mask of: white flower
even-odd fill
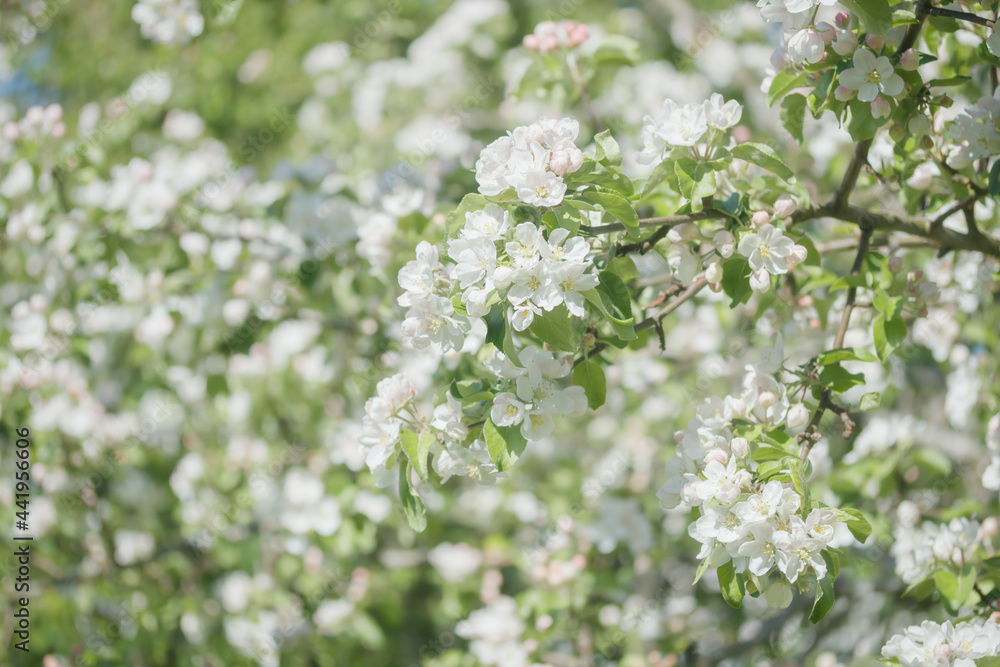
[[[795,245],[791,239],[784,236],[780,230],[769,224],[764,224],[757,231],[745,234],[740,241],[738,249],[739,253],[748,258],[751,269],[755,272],[764,271],[771,275],[778,275],[786,273],[789,265],[788,258],[793,254]]]
[[[744,488],[750,484],[751,478],[749,471],[738,468],[737,458],[731,457],[726,465],[713,460],[707,464],[704,473],[706,480],[696,483],[694,491],[697,498],[704,502],[716,500],[723,505],[730,505],[735,502]]]
[[[449,254],[456,262],[454,273],[459,282],[460,287],[464,289],[476,284],[485,279],[489,280],[497,267],[497,252],[495,243],[489,238],[485,236],[468,236],[452,240],[449,247]]]
[[[798,65],[804,62],[813,64],[820,62],[825,54],[826,45],[822,36],[815,29],[806,27],[800,30],[789,39],[786,47],[789,59]]]
[[[500,208],[497,204],[489,203],[481,210],[467,213],[464,227],[461,233],[465,237],[481,235],[492,241],[498,241],[506,234],[510,227],[509,212]]]
[[[767,522],[760,522],[749,525],[749,529],[752,539],[743,543],[739,548],[738,554],[749,559],[748,568],[753,575],[764,576],[778,563],[779,548],[775,545],[775,533],[773,525]]]
[[[447,298],[434,295],[428,296],[412,296],[410,300],[411,306],[402,325],[402,330],[405,337],[417,350],[429,347],[440,353],[455,349],[460,349],[464,344],[468,321],[458,321],[452,302]]]
[[[775,544],[779,549],[779,568],[785,575],[789,582],[794,583],[800,575],[811,567],[816,573],[817,578],[823,578],[826,574],[826,564],[820,552],[826,546],[823,542],[814,538],[808,537],[805,527],[800,518],[792,516],[789,531],[778,531],[774,536]]]
[[[714,93],[709,99],[704,102],[704,106],[707,124],[711,127],[721,130],[726,130],[736,125],[742,117],[742,106],[735,100],[725,101],[724,97],[718,93]]]
[[[872,102],[881,94],[890,97],[898,95],[903,91],[904,83],[901,77],[896,73],[889,59],[885,56],[876,57],[872,51],[866,48],[861,48],[856,51],[853,58],[854,67],[845,71],[840,74],[840,84],[849,89],[858,91],[858,99],[863,102]]]
[[[524,403],[518,400],[515,394],[508,392],[503,392],[495,395],[493,406],[491,412],[491,420],[498,426],[505,427],[519,424],[523,421],[525,413],[525,407]]]
[[[596,287],[599,283],[598,277],[591,273],[585,273],[588,267],[584,264],[570,263],[563,263],[552,270],[550,274],[553,289],[555,293],[553,299],[557,299],[564,303],[568,311],[573,315],[580,318],[585,317],[584,298],[580,293]]]
[[[567,188],[562,178],[554,173],[537,170],[528,171],[519,181],[516,190],[519,199],[528,204],[541,207],[554,207],[560,204],[566,192]]]
[[[180,44],[188,42],[193,37],[201,34],[204,27],[204,19],[198,10],[197,0],[140,0],[132,7],[132,19],[140,25],[143,36],[157,42],[168,44]]]

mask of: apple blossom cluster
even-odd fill
[[[518,199],[528,205],[543,207],[559,206],[567,190],[562,176],[576,171],[582,166],[584,159],[582,151],[574,144],[579,132],[579,123],[572,118],[554,119],[543,118],[531,125],[519,127],[484,147],[476,164],[476,177],[480,193],[487,196],[499,195],[509,188],[514,190]]]
[[[833,6],[837,0],[759,0],[757,4],[762,18],[766,21],[783,24],[786,51],[790,60],[797,64],[806,63],[818,63],[822,58],[828,41],[833,39],[833,27],[824,22],[816,24],[814,20],[818,6]]]
[[[417,349],[431,348],[439,354],[462,347],[469,324],[468,318],[456,313],[451,298],[454,266],[447,267],[439,261],[438,248],[423,240],[416,248],[416,259],[407,263],[398,273],[398,283],[406,291],[396,299],[398,304],[408,308],[402,327],[405,338]]]
[[[902,633],[892,636],[882,649],[882,656],[903,667],[975,667],[976,661],[985,658],[1000,656],[1000,626],[992,618],[966,621],[937,623],[930,621],[908,627]]]
[[[373,475],[382,475],[386,473],[388,460],[396,453],[400,437],[400,430],[404,425],[422,422],[421,416],[414,413],[413,401],[416,393],[410,382],[404,374],[397,374],[380,381],[376,387],[376,396],[368,399],[365,405],[365,414],[362,434],[358,437],[358,442],[365,456],[365,461]]]
[[[455,628],[455,633],[459,636],[470,640],[469,651],[479,662],[485,665],[506,667],[516,665],[529,665],[528,651],[522,638],[525,628],[525,624],[518,614],[516,600],[507,596],[498,596],[486,606],[471,613],[466,619],[459,622]]]
[[[2,138],[9,142],[13,142],[19,139],[38,141],[49,136],[58,139],[64,136],[66,129],[63,119],[63,107],[58,104],[51,104],[45,107],[35,106],[29,107],[20,121],[9,121],[2,126]]]
[[[760,465],[752,459],[756,448],[744,437],[734,436],[734,419],[749,421],[769,430],[783,425],[792,430],[801,429],[810,417],[803,404],[789,405],[786,387],[774,376],[783,364],[783,344],[780,337],[775,347],[763,350],[760,364],[748,366],[741,395],[707,399],[688,423],[688,428],[675,434],[676,454],[667,464],[668,480],[657,494],[663,506],[670,509],[680,504],[699,509],[702,515],[688,527],[690,536],[702,544],[698,557],[708,565],[719,566],[732,561],[736,573],[747,573],[772,606],[787,606],[791,599],[791,585],[812,572],[818,580],[826,576],[827,565],[822,553],[832,542],[839,520],[833,509],[803,507],[803,498],[790,483],[760,478]]]
[[[579,45],[586,41],[589,33],[587,25],[571,20],[558,22],[545,21],[538,24],[532,34],[526,35],[523,39],[523,47],[530,51],[538,51],[542,53],[550,52],[562,48],[568,49]]]
[[[528,345],[517,353],[523,367],[516,366],[499,349],[486,364],[487,368],[502,380],[498,386],[501,390],[494,398],[490,416],[495,425],[501,427],[519,426],[522,436],[528,440],[538,440],[551,434],[554,428],[553,415],[583,415],[588,407],[583,387],[577,386],[561,388],[557,381],[568,376],[573,368],[566,358],[556,358],[552,353],[532,345]]]
[[[955,168],[963,168],[977,160],[989,158],[1000,153],[1000,88],[991,96],[984,96],[975,104],[967,108],[964,113],[958,116],[950,127],[951,138],[959,145],[954,146],[948,158],[948,163]]]
[[[443,483],[453,476],[460,476],[472,478],[483,484],[491,484],[499,477],[504,476],[497,469],[489,454],[485,441],[479,437],[466,445],[469,434],[469,428],[466,422],[462,403],[449,393],[445,402],[435,407],[430,425],[436,436],[429,451],[434,454],[433,466]]]
[[[204,28],[204,18],[199,10],[197,0],[139,0],[132,8],[132,19],[140,25],[142,35],[156,42],[170,45],[188,43],[192,38],[201,34]]]
[[[897,530],[891,552],[896,561],[895,570],[905,583],[910,584],[919,582],[933,575],[936,570],[959,567],[972,560],[986,537],[984,529],[990,526],[963,517],[953,519],[947,524],[924,522],[922,526],[900,526]]]
[[[510,305],[508,317],[515,331],[522,331],[531,325],[536,316],[562,305],[575,317],[585,317],[584,299],[581,293],[598,286],[599,280],[590,270],[592,263],[588,259],[590,244],[581,237],[569,237],[569,230],[561,228],[550,231],[548,238],[534,223],[524,222],[511,229],[507,213],[492,203],[481,211],[469,213],[460,238],[450,241],[449,254],[456,261],[455,274],[462,292],[461,300],[470,316],[481,317],[487,315],[496,293],[504,292]]]
[[[644,150],[636,154],[636,161],[642,164],[658,163],[671,153],[686,154],[693,148],[702,145],[713,146],[722,137],[724,132],[738,123],[742,115],[742,106],[734,100],[726,101],[722,95],[716,93],[703,103],[680,106],[670,99],[664,101],[663,112],[659,117],[645,116],[641,136]],[[675,151],[679,148],[688,150]]]

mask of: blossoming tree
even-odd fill
[[[302,33],[275,24],[273,4],[139,0],[122,26],[156,45],[137,47],[135,78],[107,104],[72,100],[67,79],[65,103],[1,107],[0,203],[4,224],[0,393],[4,432],[27,425],[36,436],[23,497],[5,472],[0,495],[35,543],[32,648],[47,664],[360,664],[463,666],[751,664],[1000,665],[1000,519],[1000,309],[996,304],[1000,234],[994,198],[1000,193],[1000,44],[997,3],[866,0],[761,0],[757,3],[665,3],[669,10],[609,9],[597,2],[534,8],[502,0],[420,4],[291,3],[284,17]],[[0,72],[27,72],[45,29],[76,49],[86,6],[15,11]],[[244,103],[219,104],[209,85],[235,81],[265,102],[246,105],[253,130],[233,139]],[[3,560],[6,596],[19,569]],[[245,41],[237,62],[223,55]]]

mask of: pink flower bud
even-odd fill
[[[764,211],[756,211],[753,215],[751,220],[753,224],[759,227],[770,222],[771,218],[770,214]]]
[[[910,48],[902,54],[900,61],[900,65],[904,70],[913,71],[917,69],[919,65],[919,55],[915,48]]]
[[[881,96],[877,96],[875,100],[871,102],[871,111],[874,118],[879,118],[888,117],[891,112],[891,108],[889,102]]]
[[[913,281],[922,281],[924,277],[924,272],[918,269],[913,271],[908,274],[908,280]]]
[[[842,12],[838,12],[834,19],[835,23],[838,27],[845,28],[849,25],[851,20],[851,16],[846,12],[840,11]]]
[[[840,84],[835,90],[834,94],[835,98],[839,101],[845,102],[853,99],[854,95],[854,91]]]
[[[772,406],[776,402],[776,397],[774,393],[770,391],[761,391],[758,396],[758,404],[765,408]]]
[[[530,51],[538,50],[539,46],[539,40],[537,36],[533,34],[529,34],[524,36],[523,40],[523,44],[524,48]]]
[[[578,45],[586,41],[589,35],[589,30],[586,24],[576,23],[571,30],[568,30],[571,43],[571,45]]]
[[[64,136],[66,130],[66,126],[62,121],[54,123],[51,134],[54,138],[60,138]]]
[[[837,35],[836,30],[834,26],[825,22],[818,22],[815,27],[826,45],[829,46]]]
[[[705,458],[705,462],[708,463],[712,461],[718,462],[724,465],[728,463],[729,456],[724,450],[718,449],[714,449],[709,451]]]
[[[798,306],[802,308],[808,308],[813,306],[814,302],[812,295],[802,295],[797,301]]]
[[[3,128],[3,137],[8,141],[14,141],[20,136],[20,129],[16,122],[7,122]]]
[[[866,37],[866,44],[872,49],[877,51],[883,48],[884,44],[884,37],[880,35],[869,33]]]
[[[749,453],[749,443],[745,438],[739,437],[735,437],[730,444],[730,447],[733,455],[741,459],[745,458]]]
[[[996,623],[1000,623],[1000,611],[996,611],[991,613],[989,618],[992,622]]]
[[[790,195],[784,194],[779,196],[775,203],[775,213],[778,217],[783,218],[791,216],[798,206],[793,198]]]
[[[892,255],[888,260],[887,266],[889,270],[893,273],[897,273],[901,270],[903,265],[903,261],[901,257],[897,255]]]
[[[844,31],[839,34],[832,45],[834,52],[841,56],[846,57],[852,55],[858,47],[858,39],[856,33],[849,31]]]

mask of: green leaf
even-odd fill
[[[848,509],[835,509],[834,511],[840,521],[846,523],[848,528],[852,534],[859,542],[863,544],[871,534],[872,530],[871,524],[859,510],[850,508]]]
[[[761,462],[779,460],[789,456],[790,452],[784,450],[774,446],[766,445],[762,445],[757,448],[752,457],[754,461]]]
[[[617,167],[621,165],[622,158],[619,146],[615,139],[611,135],[610,130],[604,130],[595,136],[596,148],[596,161],[607,166]]]
[[[738,255],[734,255],[723,263],[722,289],[731,300],[730,308],[734,308],[739,304],[747,302],[753,292],[749,280],[751,272],[748,258]]]
[[[810,507],[811,503],[809,490],[805,483],[806,479],[805,471],[802,463],[798,457],[790,456],[783,460],[787,467],[793,486],[802,498],[802,507]]]
[[[777,73],[772,82],[767,94],[767,102],[769,106],[773,106],[774,102],[788,93],[792,90],[805,85],[807,77],[805,72],[798,73],[791,70],[782,70]]]
[[[825,617],[832,607],[835,601],[835,597],[832,570],[828,561],[827,566],[829,571],[827,576],[817,581],[816,594],[814,604],[811,611],[809,619],[811,623],[815,624],[821,621]],[[825,550],[823,553],[824,559],[828,558]]]
[[[581,338],[575,329],[576,318],[572,318],[563,304],[550,311],[535,316],[532,323],[527,330],[544,342],[549,344],[558,349],[569,352],[575,352],[580,348]]]
[[[782,101],[780,115],[781,122],[784,127],[799,144],[803,143],[804,137],[803,135],[805,114],[807,105],[807,101],[806,97],[800,94],[790,94]]]
[[[591,304],[598,309],[611,325],[617,337],[621,340],[636,340],[637,336],[634,329],[634,320],[632,316],[630,296],[623,282],[617,275],[610,271],[603,271],[599,276],[601,283],[598,287],[580,293]]]
[[[597,409],[605,403],[607,390],[605,373],[599,365],[589,360],[585,360],[575,367],[572,374],[572,381],[574,385],[582,387],[587,398],[588,404],[591,409]]]
[[[732,149],[732,154],[736,157],[764,168],[774,173],[787,181],[793,178],[794,174],[790,168],[785,164],[771,147],[764,144],[748,142],[738,145]]]
[[[675,170],[680,194],[689,201],[693,203],[714,195],[718,189],[717,180],[714,167],[704,162],[696,162],[690,158],[681,158],[675,162]]]
[[[997,160],[991,169],[989,176],[989,191],[992,197],[1000,195],[1000,160]]]
[[[408,464],[403,463],[400,467],[399,488],[405,516],[411,529],[418,533],[423,532],[427,527],[426,509],[420,497],[410,488],[408,475],[409,469]]]
[[[878,361],[876,357],[866,350],[855,348],[840,348],[820,353],[817,357],[817,363],[824,366],[839,363],[843,361],[854,361],[873,362]]]
[[[427,482],[428,476],[428,472],[427,459],[431,444],[434,442],[435,438],[432,433],[426,433],[419,435],[409,430],[401,430],[400,437],[401,446],[403,451],[421,479]]]
[[[893,26],[893,13],[887,0],[841,0],[841,4],[845,6],[850,12],[858,16],[866,31],[884,36]]]
[[[614,307],[614,312],[616,316],[623,320],[627,320],[632,317],[631,298],[629,291],[624,282],[619,276],[612,271],[606,270],[599,273],[600,288],[610,299]]]
[[[896,10],[892,12],[892,23],[893,27],[910,24],[916,24],[918,21],[914,12],[907,10]]]
[[[729,605],[734,608],[740,608],[745,594],[745,588],[742,574],[735,573],[734,565],[731,560],[718,567],[718,577],[721,590],[724,598]]]
[[[495,425],[491,418],[486,420],[483,429],[483,434],[491,460],[496,464],[497,470],[502,472],[509,470],[523,452],[527,442],[517,426],[500,427]]]
[[[674,171],[674,163],[668,160],[659,163],[654,168],[646,180],[640,197],[640,201],[647,199],[656,189],[662,183],[667,180],[675,180],[676,178]]]
[[[871,114],[871,104],[854,99],[847,104],[849,118],[846,123],[846,128],[852,138],[856,141],[862,141],[872,139],[880,127],[888,122],[889,118],[881,118],[877,119]]]
[[[819,383],[829,388],[838,394],[846,391],[854,386],[864,384],[864,376],[858,373],[852,374],[839,365],[828,365],[823,368],[818,378]]]
[[[630,202],[618,194],[598,191],[588,191],[580,195],[586,200],[599,205],[625,226],[630,236],[637,238],[639,234],[639,217]]]
[[[505,334],[507,326],[505,312],[505,302],[500,302],[493,306],[485,319],[487,327],[487,334],[485,340],[488,343],[492,343],[499,350],[503,350]]]
[[[876,409],[880,406],[881,396],[879,392],[867,392],[861,398],[859,404],[859,409],[865,412],[869,412]]]

